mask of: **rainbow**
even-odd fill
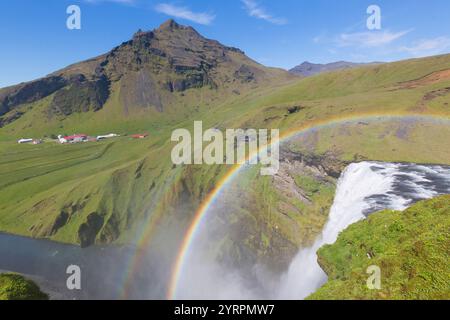
[[[153,211],[155,213],[149,216],[141,229],[141,232],[138,232],[139,236],[136,242],[136,248],[133,257],[130,261],[123,278],[122,290],[120,294],[121,299],[125,300],[129,297],[133,276],[133,275],[137,273],[140,267],[148,245],[151,241],[163,216],[164,211],[163,210],[167,199],[174,193],[175,183],[176,179],[173,179],[172,183],[165,186],[158,196],[159,201],[151,201],[158,204]]]
[[[210,208],[220,196],[221,193],[237,175],[245,165],[234,165],[218,182],[215,187],[206,197],[198,208],[190,225],[188,228],[180,247],[173,266],[167,293],[167,299],[171,300],[176,299],[177,289],[182,273],[185,264],[190,252],[197,233],[205,219]],[[312,130],[325,128],[340,124],[349,123],[357,121],[390,120],[399,120],[408,118],[420,120],[429,120],[450,121],[449,115],[431,114],[418,114],[404,113],[392,114],[368,113],[353,116],[335,117],[322,120],[318,120],[307,122],[300,126],[285,132],[280,136],[279,141],[272,141],[272,143],[281,143],[292,138],[297,135],[306,133]],[[250,159],[258,154],[253,154],[248,157]]]

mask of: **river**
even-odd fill
[[[0,270],[20,273],[38,283],[42,290],[50,295],[51,299],[115,299],[119,297],[128,258],[135,251],[131,248],[123,247],[103,247],[95,246],[83,249],[77,246],[63,244],[51,241],[39,239],[33,239],[4,233],[0,233]],[[66,272],[69,265],[78,265],[81,270],[81,290],[69,290],[66,285],[66,281],[69,276]]]

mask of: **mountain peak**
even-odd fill
[[[168,19],[168,20],[161,24],[158,28],[151,31],[143,31],[142,29],[138,29],[138,31],[133,35],[133,39],[149,36],[150,34],[151,38],[155,32],[158,33],[169,33],[173,32],[177,30],[184,30],[191,29],[190,27],[186,27],[179,24],[174,20],[172,19]]]
[[[182,26],[181,25],[177,23],[174,19],[168,19],[168,20],[161,24],[158,30],[171,30],[178,29]]]
[[[263,82],[268,82],[277,77],[289,79],[290,75],[279,70],[270,69],[256,63],[238,49],[226,46],[215,40],[205,38],[192,27],[180,25],[171,18],[152,31],[138,30],[131,39],[122,43],[103,55],[67,67],[54,73],[47,77],[0,91],[0,127],[18,119],[23,114],[14,111],[24,104],[33,103],[53,94],[47,110],[49,117],[59,116],[68,117],[75,113],[101,110],[116,89],[119,93],[119,98],[125,114],[131,114],[135,110],[147,109],[153,107],[160,112],[174,104],[175,99],[172,93],[204,88],[229,92],[246,87],[253,87]]]
[[[160,25],[159,28],[160,29],[172,28],[180,26],[176,21],[172,19],[169,19],[167,20]]]

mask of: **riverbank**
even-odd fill
[[[60,287],[40,276],[33,275],[27,274],[19,274],[23,277],[32,281],[39,287],[41,291],[48,295],[50,300],[68,300],[72,298],[63,292],[65,291]],[[9,270],[4,270],[0,269],[0,275],[5,274],[13,273],[17,273],[13,271]]]

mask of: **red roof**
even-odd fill
[[[143,133],[145,134],[136,134],[130,136],[133,138],[146,138],[148,135],[148,133]]]

